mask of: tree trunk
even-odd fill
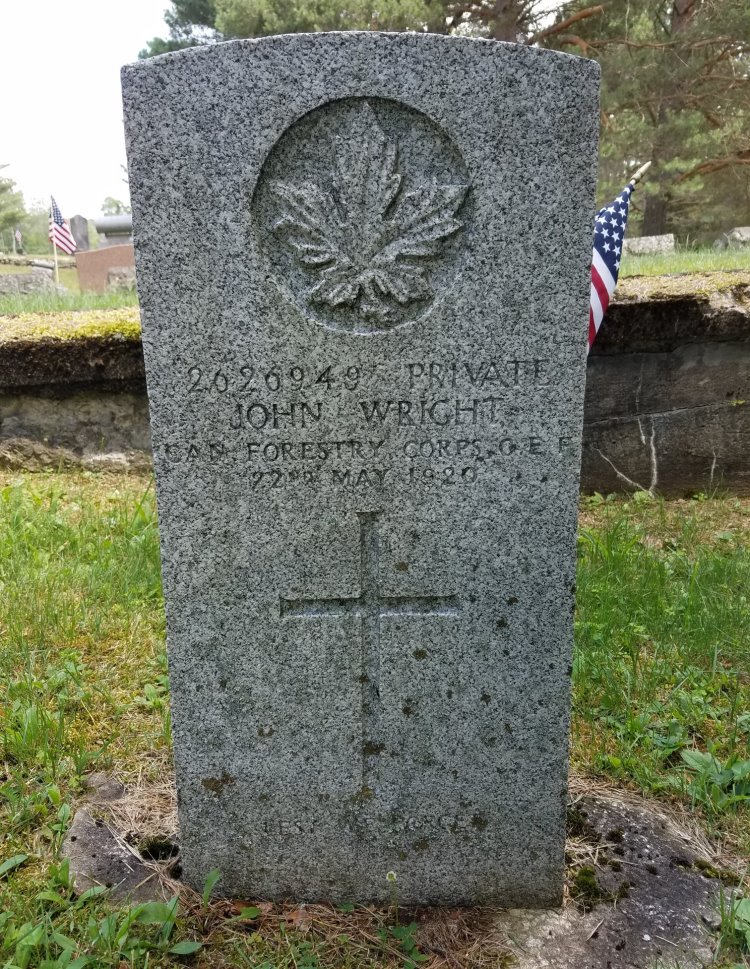
[[[668,199],[662,184],[659,194],[650,194],[646,196],[642,232],[643,236],[661,235],[665,234],[667,229]]]
[[[661,235],[667,232],[670,197],[669,185],[661,171],[661,161],[665,154],[662,134],[659,129],[669,120],[667,111],[663,106],[659,112],[651,159],[653,163],[652,176],[658,187],[658,192],[646,195],[642,233],[644,235]],[[698,10],[701,0],[673,0],[672,15],[670,21],[670,36],[674,37],[686,29]]]
[[[673,36],[683,31],[688,25],[696,13],[700,4],[700,0],[674,0],[673,5],[672,16],[670,22],[670,33]]]
[[[519,10],[517,0],[495,0],[492,18],[489,22],[490,34],[491,38],[498,41],[517,42],[519,33]]]

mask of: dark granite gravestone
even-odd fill
[[[242,41],[167,55],[124,68],[123,80],[139,289],[157,475],[183,861],[187,880],[199,887],[210,868],[222,871],[219,891],[246,897],[352,900],[389,899],[395,889],[400,902],[554,905],[562,893],[575,541],[598,115],[598,66],[591,60],[487,41],[409,34],[345,33]]]
[[[88,219],[78,214],[72,217],[70,221],[70,228],[76,244],[77,251],[88,251],[90,247]]]

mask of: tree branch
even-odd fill
[[[570,34],[568,35],[563,35],[557,38],[559,44],[563,46],[578,46],[585,56],[589,50],[594,50],[596,49],[594,45],[586,41],[578,35]]]
[[[675,183],[680,183],[697,176],[712,174],[730,167],[739,165],[744,166],[750,166],[750,150],[741,152],[736,156],[730,156],[723,158],[711,159],[700,164],[677,178]]]
[[[564,31],[573,24],[579,21],[604,12],[604,6],[600,4],[585,9],[578,12],[558,24],[553,25],[543,30],[538,32],[527,39],[526,44],[532,45],[551,36]]]

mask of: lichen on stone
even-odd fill
[[[65,311],[53,313],[25,313],[10,317],[3,317],[0,321],[0,343],[16,341],[53,340],[65,341],[98,338],[121,339],[127,341],[140,341],[141,334],[139,310],[136,306],[107,310]]]

